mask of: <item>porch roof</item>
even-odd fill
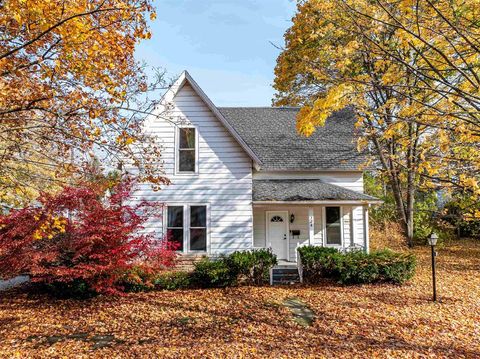
[[[317,179],[284,179],[280,180],[253,180],[253,202],[319,202],[317,201],[348,202],[377,203],[382,201],[371,196],[328,183],[323,182]]]

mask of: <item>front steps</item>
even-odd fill
[[[271,276],[271,282],[270,280],[271,285],[289,285],[293,284],[300,283],[300,279],[297,267],[296,265],[277,265],[272,269]]]

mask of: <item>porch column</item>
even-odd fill
[[[369,220],[368,211],[369,205],[364,205],[363,208],[363,221],[364,247],[366,252],[369,253]]]
[[[308,208],[308,218],[309,240],[309,244],[312,245],[314,244],[314,209],[312,208]]]

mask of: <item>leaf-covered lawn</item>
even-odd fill
[[[441,303],[431,303],[431,280],[429,248],[414,249],[420,258],[418,272],[411,284],[400,287],[389,285],[370,285],[345,287],[329,283],[314,287],[246,287],[221,290],[195,290],[133,294],[118,298],[99,297],[89,301],[53,300],[46,297],[29,298],[26,294],[7,293],[0,300],[0,357],[147,357],[304,357],[429,357],[480,358],[480,242],[464,241],[440,250],[438,260],[438,292]],[[315,312],[315,320],[312,326],[304,327],[294,321],[290,310],[282,304],[287,298],[297,298]]]

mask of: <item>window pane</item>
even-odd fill
[[[206,228],[196,228],[190,230],[190,250],[196,251],[206,251]]]
[[[167,227],[183,227],[183,206],[168,206],[167,209],[168,214],[168,218]]]
[[[195,170],[195,151],[193,150],[180,150],[179,153],[179,171],[183,171],[194,172]]]
[[[340,221],[340,207],[326,207],[326,222],[327,224],[331,223],[335,223]]]
[[[182,251],[183,249],[183,228],[179,228],[181,229],[168,229],[167,232],[167,239],[168,241],[176,244],[175,249],[175,250]]]
[[[341,228],[340,211],[340,207],[326,207],[326,244],[332,244],[341,245]]]
[[[327,244],[332,244],[341,245],[341,233],[340,228],[339,226],[335,227],[336,226],[327,225],[327,234],[326,232],[327,238]]]
[[[190,226],[193,227],[206,227],[206,206],[191,206],[190,209]]]
[[[195,128],[180,128],[179,131],[179,137],[180,141],[179,146],[180,149],[194,149],[195,147]]]

